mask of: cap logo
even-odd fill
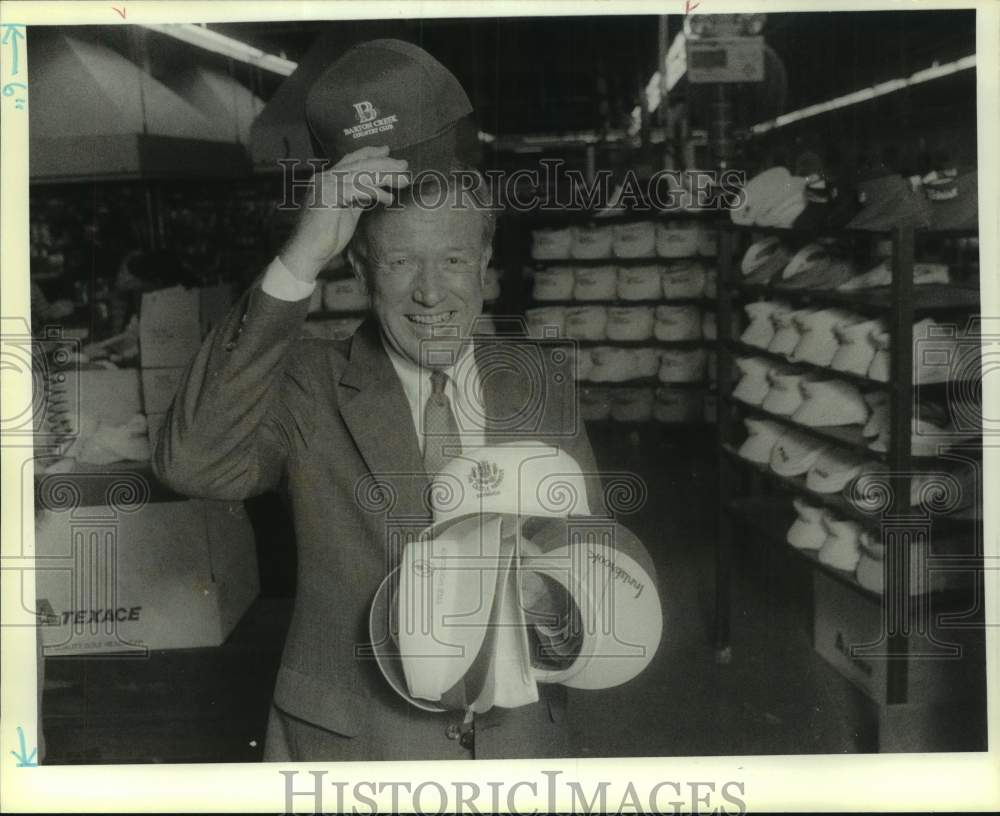
[[[499,487],[503,481],[504,473],[503,469],[498,466],[496,462],[481,460],[470,469],[469,476],[469,482],[478,493],[480,498],[499,494]]]
[[[376,119],[378,115],[378,111],[370,101],[364,101],[353,103],[358,122],[362,124]]]

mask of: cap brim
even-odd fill
[[[466,116],[431,138],[409,146],[392,150],[390,155],[394,158],[406,160],[412,179],[419,183],[421,174],[445,174],[457,166],[464,167],[478,167],[481,163],[482,157],[477,128],[471,116]]]

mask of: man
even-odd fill
[[[569,756],[562,687],[542,687],[540,702],[515,709],[494,709],[470,720],[416,709],[395,695],[365,648],[369,608],[378,585],[398,560],[402,543],[432,521],[426,497],[429,478],[456,450],[527,437],[563,447],[589,475],[597,472],[585,430],[576,423],[568,360],[532,345],[472,338],[483,304],[482,287],[491,252],[492,214],[462,194],[463,181],[452,174],[435,176],[429,197],[424,185],[409,187],[408,162],[390,156],[388,147],[367,146],[349,153],[316,178],[320,206],[305,208],[293,236],[267,270],[208,337],[184,377],[156,446],[153,463],[159,478],[179,492],[207,498],[238,500],[278,487],[290,497],[298,549],[298,594],[278,677],[264,753],[267,760],[406,760]],[[315,280],[328,261],[345,251],[370,297],[371,315],[347,342],[301,337]],[[599,481],[593,475],[588,485],[591,507],[601,506]]]

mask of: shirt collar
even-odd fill
[[[431,369],[421,366],[409,359],[404,357],[392,347],[382,332],[380,336],[384,348],[398,375],[410,404],[416,404],[420,401],[423,379],[429,381]],[[458,364],[465,362],[467,357],[474,352],[474,341],[463,343],[457,360],[452,365],[442,369],[449,377],[446,386],[446,391],[452,396],[455,392],[452,373]],[[473,375],[475,379],[475,392],[478,397],[479,387],[478,370],[473,356],[471,362]],[[431,392],[424,390],[423,394],[425,398]]]

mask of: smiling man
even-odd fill
[[[390,146],[373,143],[348,152],[328,150],[338,162],[315,178],[318,206],[306,207],[286,247],[205,341],[184,377],[155,448],[154,467],[162,481],[185,495],[234,500],[277,488],[289,496],[298,555],[297,597],[275,690],[265,749],[266,760],[415,760],[570,756],[563,686],[542,686],[538,703],[468,717],[417,710],[394,693],[376,665],[367,629],[370,606],[382,579],[398,564],[403,546],[431,522],[429,480],[451,456],[484,445],[528,438],[563,448],[586,473],[590,508],[603,506],[589,440],[577,418],[569,357],[549,345],[479,334],[485,270],[490,259],[494,214],[466,192],[469,173],[458,168],[452,128],[434,119],[447,105],[410,117],[414,106],[458,84],[420,49],[391,40],[357,47],[322,77],[308,107],[314,132],[353,141],[360,125],[342,126],[354,119],[428,126],[433,135],[411,144],[394,130]],[[370,298],[371,314],[348,341],[304,338],[302,330],[318,274],[332,258],[345,252]],[[351,77],[370,84],[345,94]],[[323,106],[337,104],[344,109],[335,117]]]

